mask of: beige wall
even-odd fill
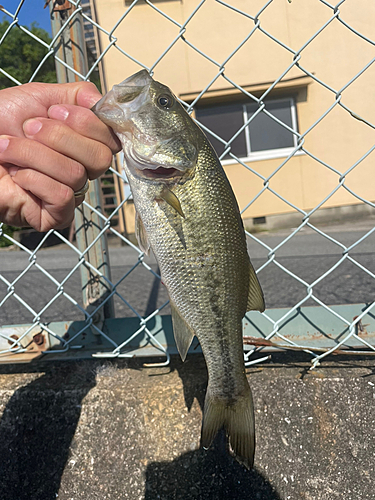
[[[339,90],[375,56],[374,47],[350,31],[335,19],[301,53],[300,65],[305,68],[334,89]],[[350,116],[341,106],[336,106],[306,137],[305,146],[310,152],[339,171],[344,172],[374,145],[375,130]],[[206,1],[187,25],[185,36],[187,40],[220,64],[227,58],[250,32],[254,25],[253,21],[216,2]],[[265,90],[293,62],[293,54],[257,30],[247,43],[225,65],[225,75],[239,84],[254,91]],[[179,28],[144,3],[135,6],[114,32],[119,47],[150,68],[179,33]],[[276,0],[260,15],[261,27],[282,42],[296,51],[332,17],[332,11],[321,3],[313,0],[296,1]],[[302,155],[291,158],[270,181],[270,187],[294,204],[305,210],[311,209],[323,200],[338,184],[339,176],[308,156]],[[174,92],[186,100],[194,98],[217,74],[219,68],[179,40],[155,68],[154,77],[171,87]],[[286,81],[277,92],[282,93],[292,89],[297,95],[297,112],[300,132],[305,132],[334,102],[336,95],[306,75],[295,65],[285,77]],[[344,92],[341,101],[370,122],[375,122],[375,101],[374,96],[375,63]],[[375,3],[363,0],[344,3],[341,7],[341,18],[365,36],[373,38],[375,22]],[[263,180],[236,163],[224,166],[241,207],[245,207],[263,187]],[[375,151],[346,177],[346,185],[366,200],[375,200],[373,181]],[[140,69],[138,65],[112,47],[104,58],[106,81],[109,88]],[[269,191],[265,191],[245,212],[244,217],[256,217],[290,212],[291,208]],[[99,24],[109,32],[126,10],[123,0],[96,0]],[[156,2],[157,7],[182,25],[199,2],[192,0]],[[252,162],[250,166],[266,178],[286,159],[278,158]],[[341,187],[326,203],[325,207],[355,204],[359,201]],[[264,6],[265,0],[232,0],[231,5],[252,15]],[[231,85],[221,77],[211,86],[210,91],[217,90],[216,96],[224,93]],[[101,34],[102,51],[108,44],[108,36]],[[215,93],[209,91],[204,98],[215,97]]]

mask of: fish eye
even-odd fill
[[[172,96],[168,95],[160,95],[157,100],[160,107],[167,109],[171,108],[173,106],[174,100]]]

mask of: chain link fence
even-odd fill
[[[371,191],[375,144],[373,102],[371,94],[375,59],[375,43],[371,36],[375,18],[374,5],[345,0],[333,5],[323,0],[304,3],[276,0],[248,2],[236,1],[164,1],[137,0],[121,3],[114,23],[103,1],[48,1],[52,23],[52,38],[44,37],[19,21],[30,0],[23,0],[4,11],[3,30],[0,39],[0,62],[10,36],[19,29],[29,37],[30,46],[42,46],[43,52],[36,64],[20,79],[10,68],[0,67],[1,75],[11,86],[39,80],[47,63],[55,59],[58,81],[100,80],[103,92],[143,67],[177,93],[182,103],[208,134],[239,197],[251,256],[264,290],[268,307],[264,313],[250,312],[244,319],[245,358],[248,365],[270,358],[261,351],[280,349],[302,350],[310,355],[314,367],[328,354],[375,354],[374,319],[375,268],[374,264],[375,196]],[[118,206],[109,216],[103,211],[99,182],[94,183],[83,205],[78,209],[75,224],[76,242],[65,233],[49,231],[32,250],[19,237],[0,224],[0,240],[19,252],[0,250],[0,362],[25,361],[41,356],[104,357],[162,356],[155,363],[166,366],[174,349],[167,295],[160,282],[157,265],[152,256],[147,259],[132,240],[132,199],[118,158],[110,170],[117,183]],[[181,67],[182,50],[195,62],[189,73],[191,81],[200,74],[199,84],[191,83],[192,92],[172,86]],[[269,146],[256,133],[264,124],[269,133]],[[126,70],[116,82],[113,66],[121,62]],[[138,29],[138,39],[122,45],[126,34]],[[154,33],[160,32],[162,43],[151,39],[149,19]],[[280,226],[278,230],[268,232],[267,218]],[[111,221],[120,214],[124,224],[116,229]],[[60,246],[45,250],[51,238],[57,238]],[[172,68],[171,82],[161,79],[167,68]],[[248,67],[244,67],[244,51],[252,54]],[[255,71],[259,66],[267,77],[260,81]],[[35,11],[43,8],[43,1],[32,3]],[[357,215],[350,227],[341,222]],[[350,131],[347,137],[338,126],[339,122]],[[306,192],[307,202],[300,202],[299,193]],[[332,53],[325,50],[330,43],[336,44]],[[314,149],[315,139],[324,149]],[[326,224],[339,217],[336,226]],[[232,44],[236,23],[239,28]]]

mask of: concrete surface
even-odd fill
[[[35,365],[0,366],[0,500],[123,500],[188,500],[192,499],[261,500],[336,500],[374,499],[375,375],[373,358],[331,357],[321,367],[310,373],[308,359],[298,354],[272,354],[272,362],[248,369],[256,410],[257,447],[254,471],[247,471],[225,452],[222,435],[208,452],[198,449],[202,407],[207,378],[204,362],[200,355],[190,355],[184,364],[173,358],[171,368],[144,368],[139,362],[122,362],[39,363]]]

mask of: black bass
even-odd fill
[[[185,358],[194,336],[198,337],[206,361],[209,377],[202,424],[201,445],[208,449],[219,429],[225,428],[229,436],[231,447],[238,459],[248,467],[253,466],[255,443],[254,412],[251,392],[245,373],[243,350],[242,318],[247,310],[264,311],[263,294],[248,255],[242,221],[234,194],[216,154],[204,134],[187,113],[168,87],[152,79],[145,69],[117,85],[94,106],[93,111],[101,120],[112,128],[121,141],[125,157],[125,171],[132,190],[136,212],[136,233],[140,247],[146,253],[152,248],[158,262],[163,282],[169,293],[175,339],[181,358]]]

